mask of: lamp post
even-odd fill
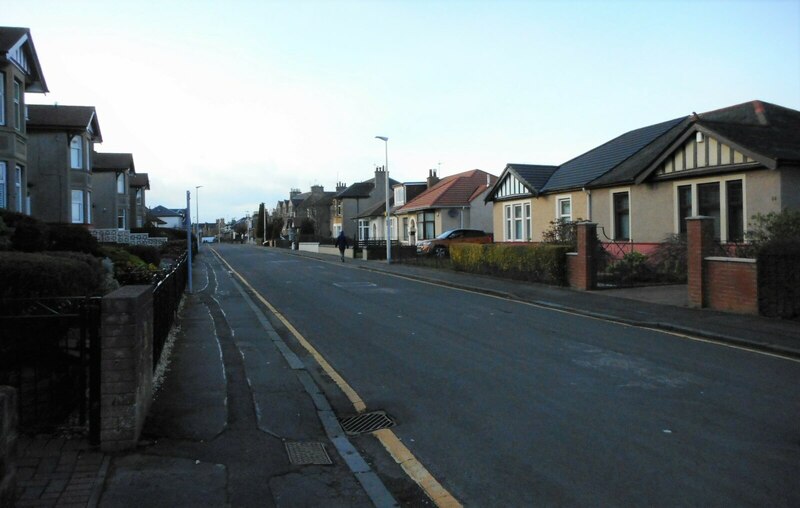
[[[385,145],[385,162],[384,173],[385,181],[385,202],[386,224],[386,250],[387,264],[391,264],[391,225],[390,212],[389,189],[388,151],[388,137],[382,136],[375,136],[375,138],[384,141]]]
[[[196,235],[197,235],[198,251],[200,248],[201,240],[200,236],[200,232],[199,199],[199,188],[204,187],[201,185],[195,187],[196,191],[196,222],[197,226]]]

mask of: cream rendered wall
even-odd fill
[[[537,242],[542,240],[542,233],[546,230],[550,228],[550,222],[557,218],[557,204],[559,199],[566,197],[571,197],[572,215],[572,220],[589,220],[588,204],[590,197],[587,193],[581,190],[549,194],[533,199],[532,212],[532,241]]]
[[[800,209],[800,168],[787,168],[781,171],[781,197],[780,206],[783,208]]]

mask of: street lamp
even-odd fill
[[[389,189],[388,151],[388,137],[382,136],[375,136],[375,138],[384,141],[385,145],[385,175],[384,173],[385,181],[385,197],[386,219],[386,240],[387,238],[386,250],[387,264],[391,264],[391,227],[390,212]]]
[[[197,228],[196,233],[197,237],[198,249],[199,251],[201,241],[200,236],[200,227],[199,204],[199,188],[204,187],[201,185],[195,187],[196,191],[196,218]]]

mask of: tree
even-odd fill
[[[269,223],[270,227],[268,231],[270,239],[277,239],[279,238],[284,225],[284,220],[280,217],[276,217]]]
[[[315,224],[313,220],[309,218],[305,218],[301,221],[300,230],[300,234],[309,235],[313,235],[315,232]]]
[[[266,226],[264,218],[265,214],[265,206],[263,202],[259,206],[258,217],[257,215],[255,233],[256,238],[265,238],[265,226]]]

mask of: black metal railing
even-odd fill
[[[100,297],[73,297],[68,298],[8,299],[0,301],[0,383],[17,388],[20,427],[23,432],[48,431],[60,426],[74,424],[84,427],[88,424],[90,443],[99,444],[100,414]]]
[[[156,368],[179,307],[188,278],[188,257],[185,253],[160,279],[154,286],[153,295],[153,370]]]

